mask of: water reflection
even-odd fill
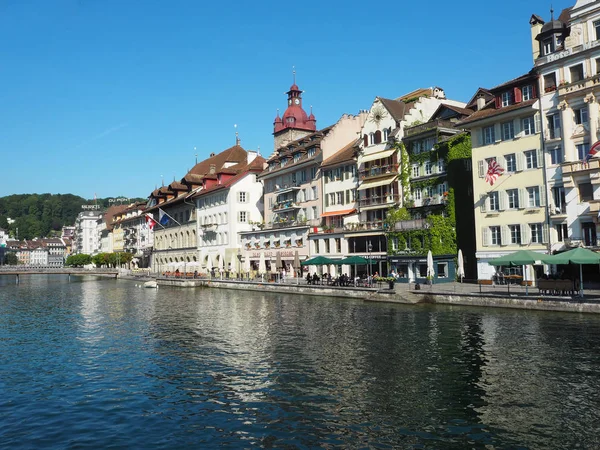
[[[0,290],[0,352],[9,358],[0,368],[1,447],[28,448],[70,442],[90,447],[245,447],[309,448],[318,447],[361,448],[497,448],[598,447],[598,394],[600,386],[599,317],[429,306],[411,307],[365,303],[354,301],[208,289],[142,289],[132,283],[113,280],[67,282],[38,278],[19,285],[4,284]]]

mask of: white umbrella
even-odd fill
[[[289,275],[292,279],[295,278],[295,271],[292,263],[289,270],[290,270]]]
[[[251,270],[251,263],[249,255],[246,255],[244,262],[244,271],[249,274]]]
[[[218,269],[220,274],[221,280],[224,267],[223,255],[219,254],[218,256],[217,254]]]
[[[212,271],[213,265],[212,258],[210,254],[208,254],[207,257],[206,267],[208,272],[210,273]]]
[[[464,265],[463,254],[461,249],[459,249],[458,252],[458,265],[456,273],[459,278],[460,276],[460,280],[462,284],[464,274],[465,276]]]
[[[261,252],[259,260],[258,271],[262,278],[263,277],[266,272],[266,264],[265,259],[264,252]]]
[[[231,254],[230,267],[230,271],[234,273],[237,273],[238,271],[237,263],[237,259],[236,255],[232,252]]]
[[[434,267],[433,258],[431,250],[429,250],[427,256],[427,275],[428,279],[431,279],[433,284],[434,272]]]

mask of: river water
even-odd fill
[[[210,289],[143,289],[128,281],[58,276],[22,276],[18,286],[10,276],[0,280],[0,448],[140,448],[434,448],[447,449],[484,448],[600,448],[600,317],[588,315],[447,307],[374,304],[351,300]]]

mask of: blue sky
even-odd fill
[[[245,149],[260,149],[265,158],[273,152],[272,124],[278,107],[283,112],[294,66],[307,110],[312,104],[318,127],[330,126],[343,114],[368,109],[376,96],[394,98],[420,87],[442,86],[448,98],[467,102],[479,86],[491,87],[525,73],[532,68],[529,19],[533,12],[548,20],[550,3],[542,0],[489,2],[471,0],[414,2],[408,5],[398,1],[360,2],[315,1],[207,2],[179,0],[0,0],[0,164],[1,169],[0,196],[24,193],[72,193],[86,198],[115,196],[146,197],[164,179],[165,184],[182,177],[194,165],[196,152],[200,161],[210,153],[222,151],[235,143],[235,123]],[[553,2],[557,15],[573,3]]]

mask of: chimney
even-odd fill
[[[258,152],[254,151],[247,151],[247,163],[248,165],[252,163],[256,158],[258,156]]]
[[[477,97],[476,101],[477,109],[478,111],[484,108],[486,102],[483,94],[479,94]]]
[[[536,15],[532,15],[532,16],[529,22],[531,26],[531,35],[532,55],[534,64],[537,59],[539,58],[540,54],[540,43],[537,39],[537,37],[541,32],[543,26],[545,22],[542,18]]]
[[[209,174],[211,174],[211,175],[216,173],[216,166],[215,164],[211,164],[210,167]]]

